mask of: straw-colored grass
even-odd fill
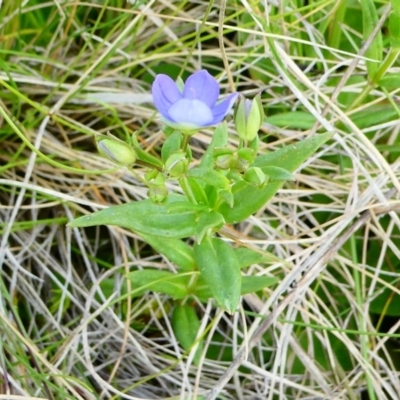
[[[0,10],[1,59],[0,70],[0,272],[0,399],[303,399],[399,399],[400,387],[400,296],[399,145],[398,60],[384,70],[385,83],[370,87],[366,62],[375,34],[383,32],[383,58],[391,52],[387,28],[390,8],[389,1],[377,2],[375,30],[363,39],[360,3],[341,1],[229,1],[225,2],[145,1],[18,0],[2,3]],[[76,217],[108,206],[146,198],[147,191],[138,177],[115,167],[96,153],[93,136],[109,131],[124,140],[137,131],[142,147],[156,154],[164,139],[151,99],[149,86],[157,73],[163,72],[175,77],[205,67],[217,77],[225,93],[235,89],[250,97],[260,92],[268,115],[260,133],[262,153],[324,131],[336,132],[332,139],[304,164],[271,202],[244,223],[224,229],[227,238],[275,254],[275,263],[251,266],[245,274],[274,274],[282,279],[278,286],[243,297],[240,310],[231,317],[215,307],[215,303],[197,304],[205,346],[199,366],[193,364],[195,348],[187,355],[178,344],[171,327],[171,299],[152,292],[134,298],[124,295],[126,273],[133,268],[153,267],[174,270],[174,266],[144,243],[138,235],[119,228],[69,229],[65,224]],[[212,130],[204,129],[190,143],[199,155],[210,141]],[[232,144],[235,140],[234,126],[229,122]]]

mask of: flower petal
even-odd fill
[[[185,99],[185,98],[178,101],[172,105],[168,111],[168,115],[169,119],[175,122],[180,124],[185,127],[199,127],[208,126],[213,120],[213,115],[210,107],[206,104],[199,100],[195,99]]]
[[[201,70],[189,76],[185,83],[183,94],[183,97],[191,100],[196,99],[201,101],[211,108],[214,106],[218,98],[220,90],[218,83],[206,70]]]
[[[163,74],[159,74],[154,81],[152,87],[152,94],[154,103],[158,111],[166,118],[168,118],[168,109],[175,103],[183,97],[177,86],[175,82],[168,76]]]
[[[237,92],[231,94],[225,99],[221,102],[213,107],[212,110],[213,118],[212,125],[216,124],[222,121],[228,113],[239,95]]]

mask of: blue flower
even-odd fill
[[[157,109],[161,114],[165,123],[175,128],[187,131],[197,130],[202,127],[214,125],[222,121],[230,110],[238,96],[238,93],[232,93],[223,101],[217,103],[220,91],[218,83],[206,70],[201,70],[189,76],[185,83],[182,92],[178,87],[176,83],[168,76],[164,74],[157,75],[152,87],[152,93],[154,102]]]

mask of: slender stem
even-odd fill
[[[184,152],[186,152],[190,137],[190,135],[184,133],[183,136],[182,144],[181,147]]]
[[[183,176],[183,177],[179,179],[179,183],[184,193],[188,199],[190,201],[195,204],[197,204],[197,202],[186,176]]]
[[[400,49],[396,48],[391,48],[390,51],[385,59],[382,63],[372,79],[372,82],[368,82],[368,83],[358,97],[354,101],[350,107],[350,111],[357,107],[361,103],[374,87],[378,85],[381,79],[397,59],[400,53]]]
[[[136,165],[138,165],[152,169],[155,169],[161,172],[163,170],[157,165],[153,164],[137,159],[135,162]]]
[[[391,48],[387,56],[378,69],[373,78],[373,82],[372,83],[376,85],[378,84],[380,79],[384,76],[387,71],[393,64],[397,59],[399,55],[400,51],[400,49],[398,48]]]

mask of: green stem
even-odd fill
[[[377,71],[374,76],[372,84],[374,85],[378,85],[380,80],[397,59],[400,53],[400,48],[391,48],[388,54],[385,59],[382,63]]]
[[[150,169],[156,169],[158,171],[162,172],[162,168],[160,166],[147,162],[137,159],[136,158],[135,164],[138,165],[143,166],[141,167],[146,167]]]
[[[188,143],[189,143],[190,135],[183,133],[183,137],[181,149],[185,152],[187,151]]]
[[[375,86],[379,85],[379,82],[393,64],[397,59],[400,53],[400,48],[391,48],[387,56],[378,69],[373,77],[372,82],[369,82],[360,94],[354,101],[350,106],[350,110],[355,109],[365,98]]]
[[[183,177],[179,179],[179,183],[182,189],[188,200],[192,202],[193,204],[197,204],[197,202],[186,176],[183,176]]]

